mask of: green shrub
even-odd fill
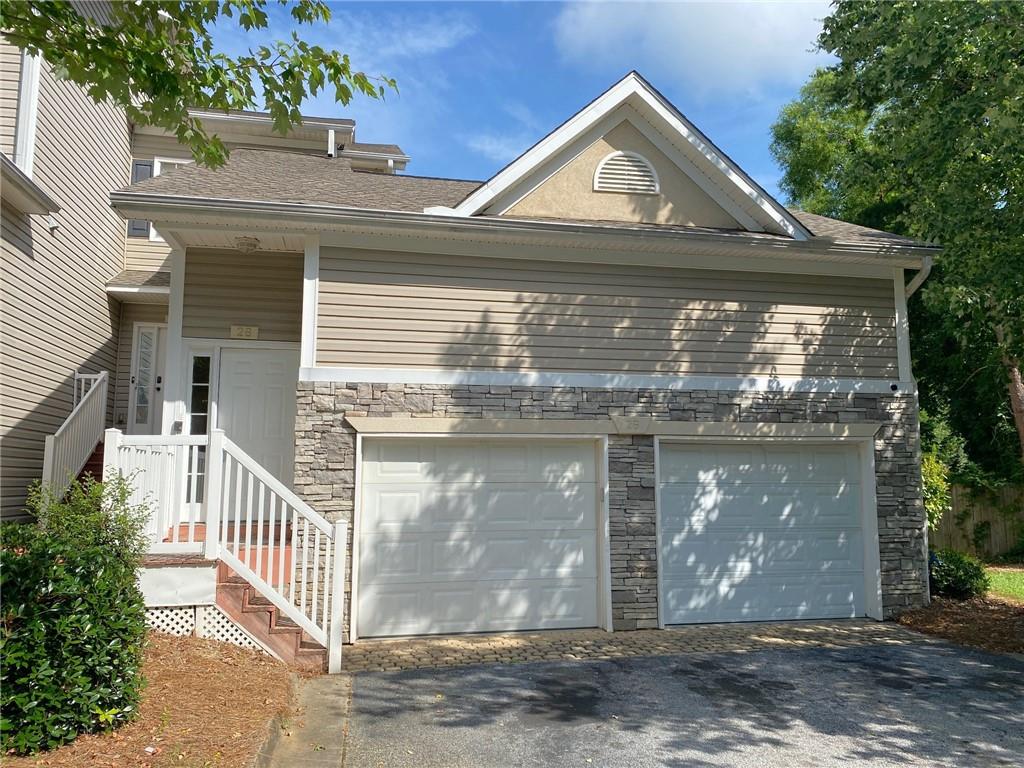
[[[989,579],[981,561],[970,555],[949,549],[945,549],[931,554],[929,562],[931,594],[961,600],[984,594],[989,588]]]
[[[949,468],[935,452],[930,452],[922,454],[922,473],[924,505],[926,510],[929,530],[937,529],[940,519],[952,510],[952,498],[949,480]]]
[[[80,733],[107,730],[135,716],[142,688],[141,665],[145,628],[143,600],[135,579],[144,545],[143,531],[148,510],[128,504],[129,487],[120,478],[105,485],[90,480],[73,485],[66,499],[57,499],[37,489],[30,495],[29,508],[38,518],[38,525],[7,523],[0,530],[0,587],[3,597],[0,652],[0,748],[4,752],[31,753],[70,742]]]

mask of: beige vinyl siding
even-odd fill
[[[299,341],[301,336],[301,316],[303,259],[299,253],[260,253],[248,255],[237,252],[208,249],[189,249],[186,254],[184,306],[183,311],[183,337],[230,339],[230,325],[258,326],[260,341]]]
[[[2,355],[0,422],[0,511],[5,516],[15,515],[22,509],[26,484],[41,475],[44,437],[56,431],[71,411],[73,371],[115,371],[120,306],[105,294],[104,283],[122,269],[125,223],[108,205],[108,192],[127,183],[130,157],[129,130],[125,116],[109,106],[97,106],[75,85],[56,81],[44,63],[41,74],[33,179],[63,207],[55,217],[60,226],[51,232],[42,216],[27,216],[5,207],[2,218]]]
[[[162,305],[122,303],[117,348],[116,375],[112,384],[114,388],[114,403],[113,422],[116,427],[123,430],[126,426],[129,401],[131,368],[133,348],[134,328],[136,323],[167,324],[167,307]]]
[[[384,253],[325,248],[321,251],[316,364],[323,366],[602,372],[646,374],[823,376],[853,378],[897,378],[893,282],[889,280],[547,262]]]
[[[13,160],[14,153],[18,97],[21,66],[21,52],[18,48],[7,41],[4,37],[0,36],[0,150]]]

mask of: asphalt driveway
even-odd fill
[[[468,666],[445,669],[366,673],[314,682],[341,702],[338,686],[346,686],[344,713],[330,719],[328,752],[346,768],[404,768],[520,766],[787,766],[979,766],[1024,765],[1024,660],[967,650],[943,643],[914,645],[766,650],[743,653],[695,653],[627,659]],[[307,703],[307,711],[316,711],[315,698]]]

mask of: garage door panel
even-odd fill
[[[662,616],[666,623],[786,619],[862,615],[864,542],[861,527],[860,468],[857,449],[851,446],[767,444],[662,444],[659,460],[659,504],[661,545],[659,567],[663,599]]]
[[[660,565],[663,575],[669,579],[725,573],[738,573],[758,576],[792,572],[798,576],[812,573],[826,574],[838,571],[861,571],[863,567],[863,541],[860,529],[853,528],[799,538],[771,535],[760,532],[692,536],[674,535],[665,544],[665,554]]]
[[[478,441],[455,439],[433,440],[389,439],[368,443],[364,451],[363,481],[369,483],[461,482],[466,483],[493,482],[514,482],[567,484],[596,481],[596,468],[593,446],[584,446],[578,441],[561,441],[553,440],[533,441],[516,439],[500,441]]]
[[[360,590],[360,622],[372,628],[375,635],[404,635],[493,631],[509,631],[539,628],[568,628],[597,625],[596,601],[591,600],[593,586],[589,581],[557,580],[530,580],[513,582],[441,583],[424,583],[416,585],[373,584]]]
[[[368,532],[428,532],[434,530],[501,530],[529,528],[560,528],[593,525],[597,488],[593,483],[558,486],[547,484],[484,483],[477,486],[422,484],[398,485],[364,484],[361,530]]]
[[[449,534],[364,535],[360,537],[361,572],[365,578],[381,583],[399,583],[412,580],[434,581],[491,580],[526,578],[580,578],[597,579],[596,531],[570,531],[554,533],[543,531],[526,531],[521,533]]]
[[[684,446],[672,446],[671,452],[663,452],[659,464],[661,480],[666,483],[704,483],[718,486],[741,485],[752,483],[776,483],[789,481],[834,483],[856,485],[859,481],[859,464],[856,454],[847,448],[817,444],[800,447],[790,447],[781,445],[705,447],[696,444]]]
[[[857,587],[860,574],[836,574],[812,580],[795,581],[786,576],[761,577],[757,578],[738,576],[679,581],[664,592],[665,610],[671,615],[686,615],[689,622],[713,622],[779,620],[816,618],[851,618],[862,614],[863,597],[862,589]]]
[[[745,527],[778,531],[816,527],[832,527],[845,525],[852,519],[858,519],[860,504],[859,488],[853,486],[795,485],[791,483],[787,486],[760,484],[725,489],[683,484],[663,485],[661,489],[662,518],[669,529],[687,529],[699,531],[711,526]]]

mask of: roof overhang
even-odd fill
[[[107,295],[127,303],[133,303],[165,305],[169,303],[170,289],[170,274],[166,272],[152,272],[132,270],[124,270],[106,283],[105,288]]]
[[[574,157],[573,147],[581,142],[588,143],[617,110],[627,107],[683,147],[688,156],[683,164],[694,166],[688,171],[693,178],[711,181],[734,200],[742,203],[765,231],[786,235],[796,240],[807,240],[813,234],[747,174],[638,73],[630,72],[621,80],[532,147],[471,194],[450,212],[456,215],[473,216],[486,211],[501,213],[506,208],[509,192],[539,171],[549,175]]]
[[[407,250],[412,252],[465,253],[482,256],[588,262],[635,263],[669,266],[703,266],[722,269],[783,270],[797,273],[821,271],[814,265],[826,265],[827,271],[837,274],[839,265],[847,265],[847,275],[899,268],[919,269],[925,257],[936,254],[938,248],[857,243],[819,238],[807,241],[753,234],[673,231],[650,228],[492,217],[471,217],[351,208],[317,204],[163,196],[120,191],[111,193],[111,204],[126,218],[151,219],[162,232],[223,231],[226,244],[238,232],[321,236],[321,243],[373,249]]]
[[[27,214],[52,214],[61,211],[61,206],[27,175],[5,154],[0,153],[0,195],[2,199],[13,207]]]

